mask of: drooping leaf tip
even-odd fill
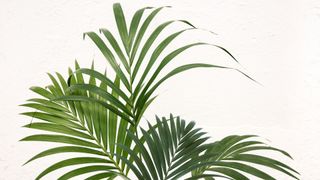
[[[250,76],[238,69],[234,69],[236,68],[233,69],[239,72],[252,81],[262,86],[264,86],[262,84]]]
[[[152,9],[156,7],[148,6],[143,9]]]
[[[25,116],[26,114],[26,112],[22,112],[24,113],[18,113],[18,115],[22,115]]]
[[[26,138],[28,137],[25,137],[19,140],[21,142],[22,141],[26,141]]]
[[[52,76],[51,73],[47,72],[46,73],[50,78]]]
[[[198,28],[188,21],[186,20],[181,19],[183,20],[179,20],[179,21],[184,23],[192,27],[194,28],[192,29],[196,29]]]
[[[94,60],[92,60],[91,67],[91,69],[94,69]]]
[[[84,33],[83,34],[83,39],[84,41],[87,34],[87,32],[86,32]]]
[[[114,3],[113,2],[113,7],[117,6],[121,6],[122,5],[118,2]]]
[[[34,86],[33,86],[29,88],[32,92],[33,91],[38,88],[40,87]]]

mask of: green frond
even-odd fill
[[[172,115],[169,120],[164,118],[161,120],[157,117],[157,127],[152,127],[149,123],[149,130],[147,131],[141,128],[141,131],[146,144],[143,144],[137,136],[130,132],[127,133],[133,140],[136,147],[134,151],[125,146],[121,145],[124,151],[128,152],[132,158],[131,160],[125,161],[135,174],[139,178],[144,177],[141,179],[167,179],[175,175],[177,171],[181,172],[180,168],[189,163],[189,161],[200,153],[206,151],[205,144],[197,142],[203,142],[208,138],[202,136],[206,135],[198,129],[195,129],[193,122],[186,124],[184,120],[180,120],[179,116],[176,120]],[[192,151],[186,151],[186,149],[190,146],[192,146]],[[135,154],[141,154],[142,158],[140,158]],[[194,161],[195,165],[200,162]],[[189,173],[185,171],[182,175]]]
[[[141,128],[142,136],[141,138],[130,132],[127,134],[133,139],[135,146],[133,150],[124,145],[120,145],[130,156],[129,160],[121,157],[138,179],[178,179],[184,177],[188,179],[194,179],[203,178],[208,179],[218,177],[222,177],[228,179],[251,179],[247,174],[264,179],[275,179],[273,176],[259,169],[259,166],[264,166],[281,172],[293,178],[298,179],[297,175],[300,174],[296,170],[281,162],[272,158],[254,154],[251,150],[247,151],[240,151],[248,147],[269,147],[259,140],[250,140],[257,137],[252,135],[238,136],[230,136],[220,141],[213,143],[207,143],[208,138],[200,128],[196,128],[194,122],[187,123],[178,117],[175,119],[171,114],[169,119],[163,118],[161,121],[158,117],[156,126],[149,125],[149,130],[147,131]],[[270,147],[268,150],[279,152],[289,156],[288,154],[281,150]],[[191,172],[192,177],[185,177]]]
[[[35,111],[26,112],[21,114],[37,119],[23,127],[49,132],[51,134],[36,134],[24,138],[20,141],[41,141],[67,144],[67,146],[60,146],[46,150],[36,155],[26,162],[27,163],[37,159],[57,154],[66,153],[78,153],[84,155],[68,161],[63,161],[48,168],[41,173],[38,178],[39,179],[49,173],[58,169],[53,167],[64,168],[66,164],[72,165],[76,164],[95,163],[99,163],[104,167],[111,167],[104,173],[112,174],[112,176],[119,175],[123,176],[123,171],[119,166],[115,158],[112,157],[110,149],[115,146],[111,135],[116,138],[116,133],[117,126],[112,126],[112,124],[117,125],[118,118],[132,125],[130,106],[123,105],[119,99],[120,95],[116,96],[119,93],[125,98],[121,92],[119,86],[119,78],[115,81],[111,81],[103,75],[92,69],[81,69],[77,62],[75,66],[76,71],[69,69],[69,78],[67,82],[61,74],[57,73],[57,79],[52,75],[48,75],[53,83],[46,88],[36,87],[30,88],[41,97],[30,99],[28,103],[21,105],[32,109]],[[93,166],[91,167],[73,171],[61,177],[61,179],[85,173],[93,167],[101,167],[99,166]],[[87,82],[84,75],[92,74]],[[114,113],[115,118],[108,118],[111,113]],[[109,93],[107,88],[111,86],[112,93]],[[86,155],[95,156],[97,157],[86,157]],[[100,80],[100,85],[96,82]],[[103,165],[108,163],[108,166]],[[95,161],[98,159],[102,161]]]
[[[201,162],[209,165],[206,167],[199,168],[191,173],[194,175],[198,175],[204,173],[208,171],[212,172],[216,172],[235,179],[249,179],[248,177],[244,178],[242,173],[244,172],[263,179],[277,179],[270,175],[256,168],[252,164],[263,166],[282,172],[293,178],[300,179],[296,176],[300,174],[297,171],[281,162],[277,160],[267,157],[260,155],[256,155],[255,152],[257,150],[267,150],[272,151],[279,152],[290,158],[292,157],[286,152],[282,150],[268,146],[263,142],[259,141],[257,137],[252,135],[240,136],[233,135],[225,138],[210,145],[208,149],[205,154],[213,154],[212,157]],[[217,162],[212,164],[211,162]]]

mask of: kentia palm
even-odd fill
[[[165,22],[156,27],[150,35],[146,35],[147,29],[157,14],[165,7],[155,8],[148,7],[138,10],[134,15],[128,28],[123,11],[120,4],[114,4],[113,8],[118,31],[121,38],[121,44],[108,29],[100,29],[101,36],[105,36],[107,43],[95,32],[83,33],[96,44],[114,71],[116,76],[112,78],[106,74],[96,71],[93,66],[89,68],[80,68],[76,61],[75,70],[69,69],[69,76],[67,80],[58,72],[55,77],[49,73],[52,84],[45,88],[37,87],[30,88],[42,97],[31,99],[24,105],[35,110],[23,114],[37,119],[40,121],[29,123],[25,127],[49,132],[46,134],[40,134],[32,135],[22,139],[22,141],[38,141],[55,142],[65,144],[44,151],[31,158],[27,163],[39,158],[57,154],[72,152],[74,157],[60,161],[47,168],[35,178],[40,179],[49,173],[58,169],[75,165],[74,169],[61,175],[58,179],[66,179],[90,173],[86,179],[112,179],[118,176],[128,180],[130,170],[139,179],[176,179],[187,176],[191,179],[223,177],[229,179],[249,179],[249,175],[259,177],[263,179],[274,179],[272,176],[258,169],[254,164],[268,167],[282,172],[297,179],[298,172],[286,165],[272,158],[254,154],[258,150],[266,150],[279,152],[291,158],[289,154],[281,150],[269,146],[260,141],[256,136],[229,136],[220,141],[210,143],[202,130],[196,127],[194,122],[187,122],[179,117],[156,118],[157,122],[153,127],[148,121],[148,130],[138,128],[141,118],[145,111],[155,98],[154,91],[167,79],[182,72],[195,68],[219,68],[234,69],[227,67],[200,63],[181,65],[161,77],[163,69],[181,53],[194,46],[207,45],[219,48],[236,61],[234,57],[225,49],[220,46],[201,42],[188,44],[172,51],[159,60],[159,57],[171,42],[185,31],[196,29],[192,24],[184,20],[173,20]],[[155,45],[155,41],[163,30],[171,24],[179,21],[189,27],[173,33]],[[151,10],[146,18],[142,18],[146,10]],[[86,81],[84,76],[88,76],[90,80]],[[146,58],[147,53],[151,54],[150,58]],[[155,67],[156,61],[160,62]],[[148,78],[147,74],[153,74]],[[155,49],[150,47],[156,45]]]

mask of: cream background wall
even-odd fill
[[[120,1],[126,13],[131,16],[136,9],[146,6],[155,6],[170,5],[174,7],[162,12],[155,23],[168,19],[187,19],[196,26],[215,31],[219,35],[214,35],[199,31],[187,33],[177,41],[175,47],[182,43],[202,40],[223,45],[237,57],[242,66],[237,65],[227,56],[217,49],[205,47],[194,49],[179,57],[177,63],[196,61],[227,65],[240,68],[259,81],[263,86],[254,83],[234,71],[208,69],[191,71],[173,78],[160,88],[158,99],[151,107],[144,117],[152,121],[155,113],[161,116],[171,113],[179,115],[188,120],[195,120],[200,127],[204,127],[215,140],[231,134],[257,134],[269,140],[272,145],[286,150],[295,158],[295,162],[287,161],[302,173],[302,179],[319,179],[320,155],[320,45],[320,1],[304,0],[241,0],[153,1],[132,0],[130,1]],[[66,74],[67,67],[72,66],[76,58],[82,66],[88,66],[94,58],[100,70],[104,68],[106,62],[90,40],[82,40],[82,33],[88,31],[96,31],[101,27],[115,28],[112,11],[112,1],[93,0],[89,1],[62,0],[52,1],[31,0],[27,1],[9,0],[0,0],[0,114],[0,180],[31,179],[45,167],[55,161],[51,158],[43,159],[26,166],[20,166],[30,157],[49,145],[38,143],[21,143],[17,140],[33,132],[19,127],[30,122],[31,119],[17,115],[25,109],[17,106],[35,95],[28,90],[29,86],[37,85],[44,86],[49,83],[46,72],[54,73],[56,71]],[[54,179],[59,172],[50,174],[46,179]],[[173,25],[170,30],[177,30],[184,25]],[[287,178],[280,175],[281,179]]]

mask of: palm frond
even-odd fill
[[[133,140],[136,145],[135,151],[130,149],[125,145],[118,145],[130,154],[131,159],[126,160],[121,155],[120,158],[124,160],[134,173],[138,179],[167,179],[179,172],[184,170],[180,168],[190,163],[191,159],[200,153],[205,151],[207,145],[203,143],[209,138],[199,129],[194,128],[195,122],[187,123],[178,117],[175,119],[172,115],[169,120],[164,118],[161,120],[157,117],[157,124],[153,127],[148,123],[150,129],[147,131],[141,128],[142,136],[145,142],[145,146],[137,136],[130,132],[127,133]],[[143,157],[141,158],[137,155],[137,151]],[[194,161],[195,165],[200,162]],[[182,174],[188,173],[187,171]]]
[[[266,156],[258,155],[255,152],[259,150],[278,152],[290,158],[292,157],[286,152],[282,150],[266,145],[264,142],[257,140],[258,138],[252,135],[242,135],[244,136],[233,135],[225,138],[212,144],[208,149],[205,154],[212,154],[212,156],[201,163],[207,164],[211,164],[211,162],[215,162],[213,164],[206,167],[203,167],[193,171],[192,173],[194,176],[208,172],[216,172],[234,179],[250,179],[242,173],[246,173],[263,179],[276,179],[269,174],[264,172],[258,168],[253,165],[258,165],[267,167],[284,173],[296,179],[298,179],[297,175],[300,175],[297,171],[285,164],[279,161]]]
[[[239,136],[235,135],[226,137],[223,140],[212,143],[206,142],[209,138],[203,135],[207,134],[202,132],[200,128],[195,128],[195,122],[187,123],[178,117],[174,118],[171,114],[169,119],[163,118],[161,120],[157,117],[157,125],[151,126],[148,122],[149,129],[144,131],[141,127],[142,137],[138,137],[129,131],[128,134],[133,140],[135,144],[135,148],[133,150],[123,145],[119,145],[130,155],[130,159],[124,159],[124,157],[120,157],[134,173],[138,179],[178,179],[186,176],[189,172],[193,175],[187,179],[211,178],[222,177],[229,179],[249,179],[248,174],[264,179],[275,179],[273,176],[259,169],[256,165],[264,166],[286,174],[296,179],[299,173],[292,168],[277,160],[264,156],[255,154],[254,151],[259,150],[267,150],[279,152],[290,158],[289,154],[282,150],[268,146],[261,141],[254,139],[258,137],[250,135]],[[137,154],[141,155],[140,158]]]
[[[22,105],[33,109],[35,111],[26,112],[21,114],[35,118],[39,120],[26,125],[24,127],[48,132],[48,134],[36,134],[24,138],[20,141],[40,141],[53,142],[67,144],[67,146],[60,146],[46,150],[36,155],[25,163],[29,163],[34,160],[51,155],[63,153],[76,153],[80,156],[58,162],[44,170],[36,179],[39,179],[51,172],[68,166],[92,164],[93,165],[74,170],[63,175],[59,179],[65,179],[97,170],[106,177],[109,176],[123,175],[123,171],[116,160],[113,156],[113,150],[115,146],[116,127],[118,116],[115,117],[115,114],[109,106],[106,110],[106,105],[110,106],[120,112],[119,109],[125,113],[125,106],[120,106],[119,96],[115,95],[116,90],[112,90],[111,94],[107,91],[105,81],[100,81],[100,85],[97,85],[96,79],[91,78],[86,82],[81,71],[76,71],[75,76],[71,76],[69,88],[67,81],[59,74],[57,74],[57,80],[54,76],[50,75],[49,76],[53,84],[45,88],[36,87],[30,88],[35,92],[41,96],[41,98],[30,99],[28,103]],[[106,81],[112,83],[114,89],[119,89],[119,78],[112,82]],[[76,63],[75,69],[80,70],[80,66]],[[90,72],[96,72],[93,68],[89,70],[84,70]],[[69,69],[70,76],[74,71]],[[58,99],[63,99],[66,101],[58,101]],[[78,102],[76,97],[81,97]],[[84,100],[86,97],[88,101]]]
[[[99,30],[107,40],[110,46],[95,32],[90,32],[84,33],[84,37],[87,36],[94,42],[111,66],[121,81],[121,83],[129,92],[127,102],[132,105],[133,121],[138,125],[142,116],[142,112],[147,108],[146,103],[150,101],[151,96],[161,83],[170,77],[196,67],[224,67],[217,65],[202,65],[198,64],[190,65],[183,65],[173,70],[167,75],[156,81],[167,65],[180,54],[193,46],[208,45],[218,48],[222,50],[235,61],[238,62],[231,53],[221,46],[204,42],[192,43],[179,48],[164,56],[163,60],[158,58],[169,45],[179,36],[188,30],[193,30],[198,29],[192,24],[185,20],[170,20],[158,25],[155,29],[151,31],[150,35],[146,34],[146,30],[150,29],[150,24],[158,13],[165,7],[155,8],[143,21],[142,16],[146,9],[151,9],[150,7],[142,8],[135,13],[130,24],[129,30],[120,4],[116,3],[113,7],[118,30],[122,43],[117,42],[115,36],[107,28],[102,28]],[[173,33],[165,38],[153,49],[151,46],[159,36],[167,27],[174,23],[182,23],[189,27]],[[145,58],[148,53],[152,54],[149,60]],[[148,74],[154,74],[148,80],[147,76]],[[93,73],[89,73],[96,78],[97,73]],[[155,67],[156,61],[160,61],[159,65]],[[239,70],[235,69],[249,78],[251,78]],[[138,53],[139,46],[142,46],[140,52]],[[154,72],[151,72],[152,67],[156,69]],[[120,43],[125,50],[123,53]],[[143,38],[147,39],[143,43]],[[142,20],[142,24],[138,27],[141,21]],[[235,68],[226,68],[230,70]],[[145,67],[141,65],[145,63]],[[152,88],[152,84],[155,84]]]

